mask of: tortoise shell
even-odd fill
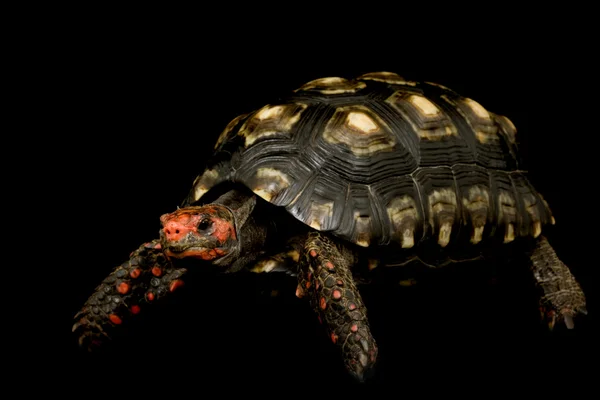
[[[236,118],[228,124],[216,143],[214,156],[202,174],[197,177],[184,206],[199,202],[211,188],[224,182],[239,182],[270,203],[284,208],[298,220],[317,230],[326,232],[364,247],[395,244],[408,249],[424,241],[435,241],[442,247],[458,242],[477,243],[489,238],[511,243],[515,238],[540,235],[543,226],[554,222],[549,207],[521,170],[515,137],[516,129],[508,118],[492,113],[475,101],[435,83],[408,81],[391,72],[374,72],[350,80],[339,77],[322,78],[307,83],[282,100]]]

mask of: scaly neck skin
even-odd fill
[[[236,272],[253,263],[264,253],[265,246],[267,242],[269,231],[269,224],[263,223],[257,215],[256,200],[255,195],[236,190],[232,190],[218,198],[213,204],[218,204],[228,208],[234,214],[235,231],[237,235],[237,242],[228,255],[215,261],[213,264],[226,267],[226,273]]]

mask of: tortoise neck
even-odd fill
[[[244,267],[253,264],[263,254],[269,231],[269,224],[263,223],[261,218],[257,216],[256,197],[254,194],[248,191],[233,189],[220,196],[213,204],[218,204],[227,208],[232,212],[234,216],[235,226],[238,242],[230,256],[223,259],[223,264],[232,262],[227,268],[227,272],[236,272],[240,270]]]

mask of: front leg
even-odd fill
[[[539,236],[530,257],[532,270],[537,284],[541,289],[540,307],[543,317],[552,330],[556,321],[564,322],[568,329],[574,328],[573,318],[579,314],[587,314],[585,296],[580,286],[568,268],[558,257],[546,238]]]
[[[99,346],[111,337],[111,331],[126,323],[128,319],[143,311],[149,305],[172,292],[183,284],[181,278],[187,270],[180,268],[175,268],[172,264],[164,255],[159,241],[155,240],[141,246],[131,254],[130,259],[119,266],[98,286],[75,317],[76,322],[73,327],[73,332],[77,335],[80,346],[90,351]]]
[[[315,232],[309,234],[304,246],[303,254],[300,258],[299,277],[299,282],[296,293],[298,297],[308,296],[312,307],[317,312],[319,319],[325,326],[331,340],[341,351],[345,365],[349,372],[360,381],[364,380],[367,373],[371,370],[375,363],[377,355],[377,345],[371,334],[367,318],[366,308],[353,280],[351,269],[354,259],[350,251],[346,249],[337,247],[330,239],[323,235]]]

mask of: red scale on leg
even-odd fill
[[[340,299],[341,297],[341,292],[337,289],[333,291],[333,295],[332,293],[334,299]]]
[[[334,344],[337,343],[338,337],[335,333],[332,332],[331,335],[331,339]]]
[[[126,282],[122,282],[118,284],[117,288],[117,292],[121,294],[125,294],[129,292],[130,288],[130,285]]]
[[[320,302],[320,308],[323,310],[325,310],[327,306],[326,301],[324,297],[321,297]]]
[[[132,314],[138,314],[141,310],[140,306],[138,305],[135,305],[131,306],[130,310]]]
[[[304,292],[300,284],[298,284],[297,288],[295,293],[296,297],[300,298],[304,297]]]
[[[151,271],[154,276],[159,277],[162,275],[162,269],[160,267],[156,266],[155,266],[153,267],[152,267]]]
[[[179,279],[175,279],[177,280],[172,281],[169,288],[170,292],[172,292],[178,288],[183,286],[185,282]]]
[[[140,276],[141,272],[140,268],[135,268],[130,272],[130,276],[134,279],[138,278]]]
[[[325,264],[325,267],[330,270],[333,270],[334,268],[334,264],[329,261],[328,260]]]

